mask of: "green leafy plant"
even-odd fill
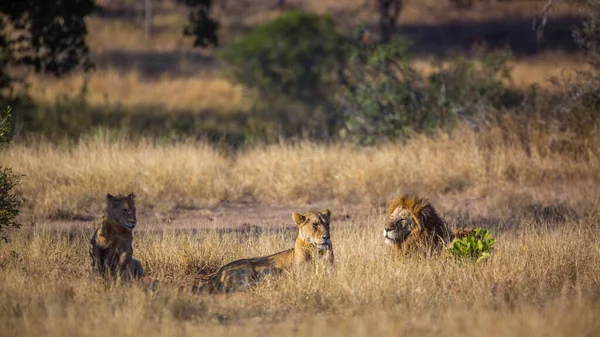
[[[344,124],[340,131],[340,137],[350,139],[361,144],[371,144],[380,139],[387,139],[405,136],[412,130],[421,129],[428,118],[423,107],[423,97],[424,83],[422,78],[410,65],[409,59],[406,54],[412,42],[403,38],[397,38],[383,44],[369,39],[362,28],[358,28],[355,32],[353,38],[346,44],[344,64],[339,73],[341,85],[337,93],[338,103],[344,117]]]
[[[474,235],[468,234],[464,237],[456,240],[451,247],[447,249],[449,255],[460,261],[468,259],[473,262],[478,262],[489,258],[494,246],[496,239],[492,238],[488,230],[486,229],[477,228]]]
[[[478,119],[510,106],[516,106],[519,102],[519,97],[510,91],[504,84],[510,82],[510,68],[507,63],[511,60],[510,52],[504,50],[494,51],[483,45],[474,47],[471,52],[472,57],[457,57],[447,62],[434,64],[430,75],[424,76],[413,68],[408,52],[412,42],[405,38],[398,37],[383,44],[370,40],[363,29],[359,28],[345,46],[344,62],[340,70],[340,85],[336,97],[344,119],[340,132],[341,136],[361,144],[369,144],[382,140],[406,137],[415,132],[452,128],[460,118]]]
[[[15,220],[19,213],[19,208],[25,199],[12,193],[12,189],[19,184],[22,175],[16,174],[8,167],[4,167],[0,166],[0,240],[7,241],[8,230],[17,229],[21,225]],[[7,146],[11,139],[11,130],[10,126],[11,122],[11,108],[8,106],[0,116],[0,148]]]
[[[327,134],[329,123],[334,119],[328,116],[331,99],[331,88],[336,82],[335,73],[343,53],[343,38],[336,30],[334,22],[330,17],[299,11],[289,11],[273,20],[258,26],[248,34],[226,46],[218,55],[225,65],[225,70],[232,79],[252,90],[255,95],[254,104],[255,115],[274,122],[283,135],[295,135],[307,131],[313,136]]]

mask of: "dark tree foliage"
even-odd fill
[[[9,21],[0,23],[0,28],[5,28],[9,23],[14,31],[10,39],[0,37],[0,47],[3,51],[10,50],[12,54],[9,58],[17,65],[24,65],[32,68],[37,72],[41,72],[59,76],[69,72],[81,65],[87,70],[92,66],[88,56],[89,50],[85,42],[87,32],[85,17],[91,14],[95,7],[95,0],[29,0],[9,1],[0,1],[0,13],[6,16]]]
[[[378,8],[380,15],[380,28],[381,40],[383,44],[389,41],[395,33],[396,29],[396,24],[402,9],[403,5],[403,0],[377,0]]]
[[[9,88],[11,83],[12,79],[8,72],[8,65],[14,60],[10,51],[10,42],[4,31],[5,23],[4,17],[0,16],[0,89],[5,88]]]
[[[211,17],[211,9],[213,4],[213,0],[183,0],[190,11],[188,17],[188,23],[184,30],[184,36],[194,36],[194,46],[198,46],[205,47],[218,45],[218,39],[217,32],[219,28],[219,24],[215,19]]]
[[[19,183],[22,176],[13,172],[11,168],[0,166],[0,240],[7,241],[8,230],[20,228],[20,225],[16,220],[19,213],[19,208],[25,199],[13,194],[12,190]],[[8,144],[11,138],[10,121],[10,108],[8,108],[2,113],[0,110],[0,150]]]
[[[24,199],[12,193],[11,191],[20,181],[21,175],[13,173],[12,169],[7,167],[0,167],[0,240],[6,242],[8,238],[8,231],[12,229],[18,229],[21,225],[15,220],[19,213],[19,208],[24,200]]]
[[[234,81],[254,90],[258,95],[255,108],[266,112],[265,117],[276,121],[284,134],[290,135],[303,133],[318,137],[325,137],[332,134],[335,121],[334,109],[331,105],[331,93],[336,82],[335,73],[343,56],[343,37],[336,31],[334,22],[330,17],[299,11],[288,11],[271,21],[256,27],[253,31],[226,46],[219,54],[219,58],[225,63],[227,72]]]

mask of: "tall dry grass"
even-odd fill
[[[176,232],[168,229],[158,232],[137,232],[134,243],[134,255],[142,261],[149,279],[159,282],[153,290],[145,282],[128,285],[107,286],[91,273],[86,248],[88,232],[56,232],[39,229],[17,233],[10,244],[0,246],[0,323],[5,336],[140,336],[181,336],[203,334],[214,336],[248,335],[315,336],[371,335],[386,336],[413,335],[486,336],[592,336],[600,333],[600,324],[596,318],[600,305],[600,258],[598,217],[556,222],[534,222],[525,218],[509,231],[494,230],[498,243],[492,259],[484,263],[460,265],[444,257],[423,260],[395,258],[381,241],[379,215],[364,213],[353,219],[335,219],[332,225],[332,240],[336,256],[335,272],[331,274],[294,274],[268,280],[249,291],[228,295],[193,295],[188,287],[199,272],[205,273],[233,259],[268,254],[290,247],[297,232],[293,228],[261,233],[252,232],[220,233],[212,230],[193,232]]]
[[[467,127],[461,127],[452,133],[438,133],[432,136],[418,135],[407,141],[364,148],[345,144],[323,144],[304,142],[252,147],[233,153],[227,153],[205,144],[194,142],[167,144],[145,140],[131,141],[105,133],[101,133],[70,146],[58,146],[40,142],[17,144],[4,151],[1,164],[26,175],[18,189],[28,200],[31,214],[42,216],[67,216],[84,213],[96,214],[101,209],[105,193],[126,193],[133,191],[138,195],[137,202],[142,207],[203,206],[250,196],[260,201],[286,204],[315,203],[334,200],[342,204],[373,203],[377,205],[400,193],[414,191],[434,197],[441,195],[457,195],[465,200],[489,200],[489,208],[480,212],[495,212],[495,216],[530,203],[559,202],[576,209],[597,207],[600,197],[597,183],[600,179],[600,159],[593,143],[578,147],[580,154],[575,155],[568,151],[551,151],[552,144],[567,139],[558,132],[537,134],[531,130],[528,142],[516,136],[512,137],[498,127],[476,132]]]

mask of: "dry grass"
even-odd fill
[[[239,232],[220,234],[213,230],[194,232],[176,232],[166,229],[158,233],[138,232],[134,242],[135,256],[141,259],[149,279],[159,281],[155,290],[149,290],[146,283],[123,286],[107,287],[90,273],[86,244],[90,230],[69,234],[44,230],[42,222],[34,229],[17,233],[10,244],[0,246],[0,322],[5,336],[111,336],[177,336],[207,334],[212,336],[253,335],[305,336],[392,335],[505,336],[551,335],[556,336],[590,336],[600,334],[600,324],[596,318],[600,305],[600,252],[597,243],[600,238],[597,218],[570,219],[562,222],[536,222],[527,218],[510,220],[510,230],[493,230],[499,241],[491,260],[486,263],[460,266],[448,259],[413,260],[394,258],[381,242],[379,215],[365,213],[348,220],[334,219],[332,240],[336,254],[336,272],[330,275],[294,275],[269,280],[249,291],[230,295],[192,295],[188,286],[201,269],[205,272],[234,259],[272,253],[291,246],[296,232],[292,228],[259,234]]]
[[[166,113],[174,113],[181,110],[196,111],[215,110],[225,114],[229,111],[240,109],[243,103],[243,91],[241,87],[221,78],[209,76],[189,77],[174,77],[164,76],[154,79],[147,79],[134,70],[125,73],[115,70],[109,70],[91,74],[87,76],[77,74],[66,77],[58,81],[52,78],[39,77],[32,81],[30,91],[33,98],[40,103],[51,104],[56,101],[57,97],[74,97],[80,92],[86,80],[88,90],[85,97],[90,105],[102,107],[107,104],[112,105],[119,104],[125,107],[156,106],[163,107]]]
[[[87,89],[86,98],[91,106],[119,105],[132,108],[143,106],[162,107],[166,113],[174,113],[181,110],[196,111],[214,110],[224,113],[245,108],[244,89],[221,77],[212,70],[203,71],[200,66],[182,60],[177,64],[170,64],[170,71],[182,74],[200,72],[199,76],[168,76],[168,72],[154,78],[146,78],[136,67],[136,60],[131,60],[131,70],[125,71],[112,68],[86,75],[76,74],[65,77],[59,80],[49,77],[36,76],[31,79],[30,92],[35,101],[45,104],[53,104],[58,97],[72,97],[78,94],[86,81]],[[549,80],[553,77],[566,77],[575,75],[576,71],[587,69],[586,63],[576,58],[558,53],[517,60],[511,63],[513,83],[509,83],[517,88],[526,88],[535,83],[551,88]],[[416,69],[427,76],[432,70],[431,61],[422,59],[413,62]]]
[[[343,204],[370,203],[378,204],[403,191],[417,190],[433,196],[456,194],[468,199],[486,198],[502,208],[480,210],[498,214],[514,206],[537,202],[560,201],[573,208],[588,207],[598,200],[599,194],[596,183],[600,180],[600,159],[591,142],[577,154],[548,151],[553,143],[564,140],[560,132],[539,133],[529,129],[530,143],[524,143],[518,138],[514,139],[499,128],[491,128],[484,132],[475,132],[462,126],[452,134],[442,133],[432,136],[416,136],[409,141],[364,148],[341,144],[326,145],[306,142],[253,147],[234,153],[226,153],[204,144],[195,142],[164,144],[142,140],[130,141],[108,134],[98,134],[71,146],[58,146],[41,143],[15,144],[3,153],[2,163],[27,176],[18,190],[30,200],[27,204],[34,215],[51,216],[99,212],[106,192],[119,193],[135,191],[139,205],[163,208],[177,205],[192,206],[212,204],[225,200],[234,201],[249,195],[261,201],[289,204],[335,200]]]
[[[510,75],[511,79],[510,83],[505,83],[509,88],[525,89],[535,84],[543,88],[550,90],[563,90],[565,89],[554,85],[552,79],[562,79],[575,78],[578,72],[591,70],[582,55],[571,55],[561,52],[548,52],[534,56],[517,58],[507,63],[507,65],[510,69]],[[433,65],[432,59],[427,58],[413,61],[412,64],[418,72],[423,75],[427,76],[438,70],[438,67]],[[442,66],[450,62],[448,61],[441,61]]]

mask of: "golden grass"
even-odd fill
[[[31,77],[29,92],[34,100],[42,104],[52,104],[60,97],[75,97],[80,91],[87,80],[87,90],[86,97],[90,105],[99,107],[118,104],[130,108],[145,106],[162,107],[166,113],[175,113],[182,110],[197,111],[215,110],[224,113],[245,108],[244,88],[231,82],[212,71],[196,76],[172,76],[164,75],[153,78],[145,78],[133,63],[130,70],[125,71],[111,68],[85,75],[75,74],[58,79],[52,77],[36,76]],[[554,54],[517,60],[511,63],[512,85],[516,88],[525,88],[536,83],[544,87],[552,88],[548,79],[572,76],[578,71],[588,69],[584,61],[564,55]],[[413,64],[418,71],[425,75],[430,74],[433,70],[430,60],[415,60]],[[191,68],[195,72],[200,71],[197,65],[189,65],[182,59],[173,71],[187,73],[187,68]]]
[[[551,90],[562,90],[565,88],[555,87],[552,82],[552,79],[563,79],[574,78],[579,71],[589,71],[590,67],[583,58],[582,55],[570,55],[560,52],[547,52],[538,55],[518,58],[506,64],[510,69],[511,82],[505,84],[509,87],[519,89],[526,89],[531,85],[536,84],[543,88]],[[412,62],[413,67],[422,75],[427,76],[438,70],[437,66],[433,66],[433,61],[428,57],[423,59],[418,59]],[[448,64],[449,61],[441,61],[442,65]]]
[[[156,288],[150,291],[146,283],[108,287],[90,272],[86,245],[91,229],[70,234],[45,230],[42,224],[14,235],[10,244],[0,246],[0,321],[5,335],[16,336],[140,336],[179,336],[205,334],[213,336],[266,335],[293,336],[397,335],[506,336],[550,335],[556,336],[597,335],[600,331],[600,323],[596,318],[600,305],[600,251],[597,244],[600,234],[596,218],[584,218],[556,223],[534,222],[529,219],[511,220],[510,230],[492,230],[499,240],[491,260],[477,265],[459,265],[443,257],[426,260],[394,258],[381,242],[379,215],[365,213],[348,220],[333,219],[332,240],[336,255],[335,274],[296,274],[268,280],[249,291],[228,295],[194,295],[189,292],[189,286],[199,270],[207,271],[234,259],[269,254],[292,246],[296,231],[292,227],[262,234],[237,232],[220,234],[215,231],[176,232],[165,229],[157,234],[138,231],[134,243],[134,256],[141,260],[150,280],[158,281]]]
[[[211,76],[187,77],[176,77],[162,76],[156,79],[146,79],[136,70],[125,72],[114,70],[108,70],[87,75],[75,74],[58,80],[46,77],[36,77],[31,82],[30,94],[38,102],[44,104],[53,104],[58,97],[73,97],[80,93],[83,85],[87,79],[87,102],[93,106],[99,106],[120,104],[125,107],[156,106],[165,108],[165,113],[172,113],[183,110],[193,111],[216,110],[223,113],[241,108],[243,101],[243,91],[241,87],[221,78]]]
[[[536,130],[529,130],[532,143],[522,143],[520,138],[513,139],[497,127],[477,133],[466,127],[461,127],[451,134],[441,133],[431,136],[415,136],[412,140],[367,148],[341,144],[326,145],[307,142],[252,147],[233,153],[226,153],[205,144],[193,142],[165,144],[143,140],[133,141],[101,133],[68,147],[37,143],[15,144],[3,153],[2,163],[27,176],[18,189],[29,201],[27,205],[35,215],[77,214],[98,211],[107,192],[115,193],[136,192],[138,203],[143,206],[170,207],[176,205],[195,206],[211,204],[224,200],[234,201],[245,196],[251,196],[261,201],[280,203],[312,203],[333,199],[343,204],[380,203],[406,190],[415,190],[435,195],[458,193],[467,198],[484,198],[497,201],[506,200],[504,211],[516,203],[559,200],[574,208],[592,204],[599,196],[595,183],[600,180],[600,159],[591,142],[579,155],[548,151],[550,145],[563,139],[558,131],[535,136]],[[548,192],[560,189],[568,193]]]

